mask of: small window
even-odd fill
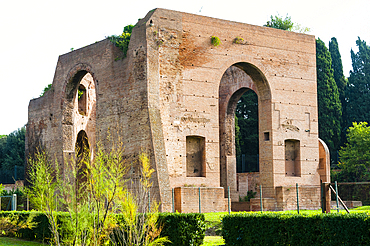
[[[187,177],[205,177],[206,170],[205,161],[205,139],[204,137],[196,136],[187,136],[186,139],[186,171]]]
[[[85,87],[84,87],[81,83],[78,88],[77,94],[78,102],[78,110],[81,115],[87,115],[87,92]]]
[[[269,141],[270,139],[269,132],[264,132],[264,139],[265,141]]]

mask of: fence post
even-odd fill
[[[263,208],[262,195],[262,185],[260,185],[260,202],[261,212],[263,212]]]
[[[27,211],[29,211],[29,198],[27,194]],[[1,209],[1,206],[0,209]],[[0,198],[1,199],[1,198]],[[0,201],[1,201],[1,200]]]
[[[299,215],[299,196],[298,187],[298,183],[296,183],[296,187],[297,199],[297,211]]]
[[[175,209],[174,200],[174,188],[172,188],[172,209],[173,213],[175,213]]]
[[[199,186],[199,213],[201,213],[201,189]]]
[[[228,213],[230,214],[231,213],[230,204],[230,188],[228,185]]]
[[[16,211],[17,207],[17,195],[15,194],[13,194],[12,199],[12,204],[11,202],[12,207],[11,205],[12,208],[11,209],[12,211]]]
[[[335,185],[336,197],[336,201],[337,211],[339,214],[339,209],[338,194],[337,181],[335,181]]]

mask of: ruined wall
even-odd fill
[[[315,40],[313,36],[211,18],[162,9],[156,9],[151,11],[134,26],[126,59],[122,54],[108,39],[71,52],[59,57],[51,91],[42,97],[31,101],[29,107],[29,120],[27,130],[27,151],[32,152],[36,145],[41,144],[57,157],[62,164],[63,158],[73,153],[78,132],[83,129],[92,143],[100,142],[108,149],[110,144],[106,139],[109,135],[124,142],[127,160],[134,161],[142,150],[149,153],[155,173],[153,180],[163,211],[172,211],[172,188],[185,186],[230,187],[233,201],[237,200],[239,195],[237,186],[233,110],[243,91],[252,89],[258,94],[259,112],[259,150],[260,162],[259,182],[266,187],[271,187],[268,197],[275,198],[275,187],[294,184],[307,185],[319,183],[318,166],[319,162],[316,81]],[[88,115],[79,114],[76,93],[81,80],[87,74],[92,75],[87,84],[95,85],[90,92],[95,95],[95,110],[91,101],[92,112]],[[287,175],[285,168],[286,160],[285,140],[294,141],[299,146],[300,176]],[[200,139],[197,151],[202,152],[196,161],[188,161],[195,146],[187,148],[187,140]],[[216,48],[211,42],[211,36],[219,37],[222,44]],[[237,37],[244,38],[243,42],[234,42]],[[134,168],[130,174],[137,175]],[[215,190],[207,189],[210,194]]]

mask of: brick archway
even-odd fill
[[[220,158],[220,174],[221,186],[225,188],[225,194],[226,196],[227,187],[230,187],[231,195],[233,201],[238,201],[239,197],[237,192],[235,136],[235,109],[240,98],[247,90],[252,90],[258,95],[259,105],[259,111],[269,111],[271,94],[266,80],[263,74],[255,67],[251,64],[247,63],[237,63],[228,68],[225,72],[221,80],[219,88],[219,119]],[[269,126],[268,122],[271,121],[271,115],[263,114],[265,115],[259,114],[260,130],[262,124],[262,132],[268,132],[272,129],[265,129]],[[263,145],[266,148],[265,143],[259,141],[259,146]]]

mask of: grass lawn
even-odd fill
[[[202,245],[203,246],[220,245],[224,245],[224,239],[220,236],[206,236]]]
[[[3,246],[44,246],[47,244],[43,244],[38,242],[30,241],[26,241],[21,239],[8,237],[0,237],[0,245]]]

